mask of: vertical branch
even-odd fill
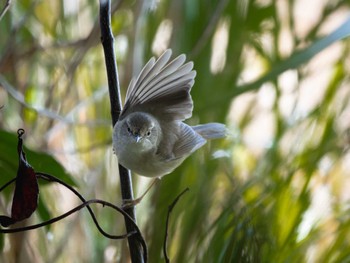
[[[110,27],[111,17],[111,5],[110,0],[100,0],[100,16],[101,38],[105,56],[105,61],[107,72],[112,120],[113,128],[116,123],[122,110],[119,81],[118,77],[116,60],[114,46],[114,38]],[[133,192],[130,171],[119,164],[119,173],[121,189],[121,192],[123,200],[129,200],[133,199]],[[143,262],[141,245],[136,235],[128,236],[129,249],[132,262]],[[125,209],[125,210],[136,223],[136,215],[135,208],[133,207]],[[134,227],[127,219],[125,222],[127,232],[135,231]]]

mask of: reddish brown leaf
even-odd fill
[[[36,176],[34,171],[32,167],[26,162],[21,161],[17,174],[15,190],[13,201],[12,205],[11,216],[15,221],[19,221],[29,217],[36,210],[38,201],[38,196],[39,190]]]
[[[18,144],[17,148],[19,157],[19,163],[15,185],[15,190],[12,205],[11,213],[11,217],[5,216],[0,216],[0,224],[6,227],[14,223],[30,217],[32,213],[36,210],[38,202],[39,189],[35,172],[33,168],[29,164],[26,159],[26,157],[22,147],[23,145],[22,135],[24,134],[24,130],[19,128],[18,132]]]

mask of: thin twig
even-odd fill
[[[5,14],[8,10],[10,6],[11,2],[11,0],[7,0],[4,7],[3,8],[0,14],[0,22],[1,20]]]
[[[0,192],[4,189],[11,184],[16,181],[16,178],[14,178],[8,182],[0,188]]]
[[[67,188],[77,196],[83,203],[87,200],[76,190],[73,187],[66,183],[55,177],[45,173],[38,172],[36,173],[38,177],[47,181],[56,182],[66,187]],[[110,235],[103,230],[100,226],[90,206],[86,206],[96,226],[101,233],[102,234],[107,237],[113,239],[120,239],[129,236],[128,234],[117,236]],[[133,221],[122,209],[118,207],[116,210],[117,210],[125,216],[129,218],[129,219]]]
[[[85,126],[92,127],[106,125],[105,121],[83,122],[79,122],[71,115],[67,117],[64,117],[52,111],[42,108],[44,109],[37,108],[27,103],[24,98],[23,94],[17,91],[13,86],[8,83],[4,76],[0,74],[0,86],[2,86],[8,93],[13,98],[26,108],[34,111],[40,115],[46,117],[50,119],[57,120],[63,123],[68,124],[79,126]]]
[[[83,147],[73,148],[65,150],[58,149],[54,149],[50,150],[51,153],[56,154],[65,154],[69,155],[80,154],[89,153],[95,150],[101,149],[111,145],[112,141],[111,139],[107,139],[104,141],[102,141],[90,144],[89,146]]]
[[[63,214],[59,216],[41,223],[24,227],[15,228],[9,229],[0,229],[0,233],[14,233],[36,229],[44,226],[52,224],[61,220],[76,212],[85,207],[87,208],[94,222],[100,233],[108,238],[113,239],[123,239],[137,234],[138,239],[142,246],[144,252],[143,253],[144,261],[147,262],[147,246],[143,238],[140,230],[137,225],[131,217],[122,209],[117,206],[105,201],[97,199],[94,199],[87,201],[85,199],[81,194],[72,187],[59,179],[55,177],[45,173],[37,172],[36,174],[38,178],[46,180],[51,182],[55,182],[60,184],[64,186],[74,193],[83,203]],[[98,222],[94,213],[89,205],[89,204],[98,203],[112,208],[123,214],[124,218],[130,222],[134,227],[134,231],[123,235],[111,235],[105,232],[100,226]],[[16,180],[16,177],[0,188],[0,192]]]
[[[37,172],[36,174],[37,178],[43,179],[50,182],[55,182],[60,184],[64,186],[74,193],[84,204],[86,202],[85,198],[77,191],[72,187],[59,179],[55,177],[45,173]],[[87,208],[95,224],[100,232],[105,236],[111,239],[122,239],[132,234],[126,234],[118,236],[110,235],[103,230],[100,226],[91,208],[87,205]],[[59,221],[55,218],[39,224],[34,227],[29,229],[25,229],[22,231],[38,228],[42,226],[50,224]],[[4,190],[5,188],[17,180],[16,179],[15,177],[8,182],[0,188],[0,192]],[[66,218],[64,217],[68,216],[75,211],[80,210],[79,208],[74,208],[66,213],[61,219]],[[124,215],[124,216],[129,217],[121,208],[117,208],[116,210],[117,210]],[[19,229],[13,232],[20,232],[22,228],[17,228]],[[5,232],[8,233],[13,233],[11,232]],[[2,231],[1,229],[0,232]]]
[[[173,209],[177,203],[180,198],[188,191],[189,191],[189,188],[186,188],[186,189],[182,191],[168,207],[168,211],[166,221],[166,225],[164,241],[163,250],[164,257],[166,262],[169,263],[170,261],[170,260],[167,253],[167,247],[168,229],[169,225],[170,215]]]
[[[48,174],[40,172],[37,172],[36,174],[38,178],[46,180],[51,182],[55,182],[60,184],[64,186],[75,194],[83,203],[60,216],[54,218],[38,224],[24,227],[8,229],[0,229],[0,233],[13,233],[35,229],[48,225],[52,224],[64,218],[85,207],[87,208],[94,222],[100,233],[108,238],[113,239],[122,239],[137,234],[139,242],[141,243],[144,253],[143,252],[144,261],[147,262],[147,246],[143,238],[140,230],[137,225],[131,217],[122,209],[106,201],[94,199],[87,201],[85,199],[79,192],[69,185],[57,178]],[[94,213],[89,205],[93,203],[99,203],[105,206],[108,206],[114,209],[123,214],[124,218],[131,223],[134,227],[133,231],[123,235],[111,235],[105,232],[100,226],[98,222]],[[0,192],[16,180],[16,177],[0,188]]]
[[[14,228],[8,229],[4,229],[0,228],[0,233],[14,233],[32,230],[48,225],[50,225],[63,219],[76,212],[92,203],[98,203],[109,206],[104,201],[95,199],[94,199],[87,201],[79,205],[65,213],[61,215],[41,223],[36,224],[23,227]],[[133,234],[135,233],[129,233],[131,234],[127,234],[119,236],[115,236],[115,239],[121,239]]]

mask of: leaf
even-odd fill
[[[13,178],[16,173],[18,164],[17,159],[17,155],[14,149],[16,148],[17,142],[17,136],[13,133],[7,132],[3,130],[0,130],[0,168],[1,172],[0,181],[0,185],[4,184]],[[71,175],[65,171],[64,167],[57,161],[51,156],[45,153],[41,152],[34,151],[29,149],[24,146],[23,148],[29,157],[30,156],[29,160],[32,166],[38,171],[42,171],[46,173],[55,175],[57,177],[72,186],[77,186],[77,184]],[[43,182],[41,179],[39,183]],[[48,184],[45,181],[44,184]]]
[[[307,62],[317,54],[336,42],[346,38],[350,36],[350,17],[345,22],[329,35],[323,38],[316,41],[308,47],[300,51],[295,53],[290,57],[286,59],[280,63],[276,65],[266,74],[254,82],[249,84],[243,85],[233,90],[233,96],[236,96],[240,94],[260,88],[261,85],[266,82],[272,80],[282,73],[290,69],[296,68]]]
[[[51,214],[49,210],[48,209],[46,202],[43,201],[43,198],[39,198],[38,206],[37,208],[37,212],[39,216],[43,221],[47,221],[51,218]],[[50,229],[51,227],[50,223],[49,225],[44,226],[47,228],[45,229]]]
[[[27,161],[25,154],[23,150],[23,142],[22,137],[24,133],[24,129],[18,129],[18,143],[17,148],[19,159],[19,163],[17,173],[15,190],[12,205],[11,213],[11,217],[3,216],[0,217],[0,224],[5,227],[7,227],[12,224],[30,217],[37,207],[38,203],[39,189],[36,175],[34,170]]]
[[[19,169],[17,174],[15,191],[12,205],[11,216],[14,220],[19,221],[30,217],[32,213],[36,210],[38,202],[39,189],[37,180],[36,175],[34,170],[25,160],[21,158]]]

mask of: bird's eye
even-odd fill
[[[131,130],[129,126],[127,129],[127,130],[130,134],[131,132]]]
[[[151,132],[149,130],[146,135],[149,136],[151,135]]]

